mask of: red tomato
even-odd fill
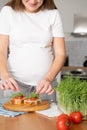
[[[20,97],[21,99],[25,97],[23,96],[22,94]]]
[[[72,112],[70,113],[70,117],[73,123],[80,123],[82,121],[82,117],[83,117],[81,112],[77,111],[78,112]]]
[[[27,100],[33,101],[37,99],[38,98],[30,98]]]
[[[57,121],[64,117],[70,120],[70,117],[66,114],[60,114],[57,119]]]
[[[25,97],[22,95],[21,96],[17,96],[13,99],[23,99]]]
[[[69,130],[69,129],[71,125],[71,121],[66,117],[62,117],[58,119],[56,125],[58,130]]]

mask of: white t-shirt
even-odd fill
[[[10,52],[8,56],[8,67],[9,71],[15,78],[16,79],[24,83],[32,85],[36,85],[39,80],[41,80],[48,71],[50,66],[51,66],[54,56],[53,54],[52,43],[52,38],[55,37],[64,37],[60,15],[56,9],[52,10],[48,10],[40,11],[36,13],[20,12],[15,12],[11,7],[7,6],[6,6],[4,7],[3,7],[0,13],[0,34],[10,35],[9,36],[9,52]]]

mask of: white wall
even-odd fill
[[[54,0],[57,6],[61,16],[63,24],[64,30],[66,32],[72,32],[73,30],[74,14],[83,14],[87,15],[87,0]]]
[[[10,0],[0,0],[0,10],[2,8],[4,4],[5,4]]]

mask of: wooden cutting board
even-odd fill
[[[4,109],[13,111],[24,112],[28,112],[29,111],[30,112],[35,111],[44,110],[50,108],[50,103],[48,101],[44,100],[42,100],[40,104],[36,105],[33,105],[31,106],[27,104],[22,104],[18,105],[12,104],[9,102],[4,103],[3,105]]]

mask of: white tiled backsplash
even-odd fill
[[[73,39],[75,40],[71,39],[65,41],[66,48],[66,52],[69,58],[69,66],[83,66],[83,62],[85,61],[85,56],[87,56],[87,38],[77,38],[79,39],[75,38]]]

